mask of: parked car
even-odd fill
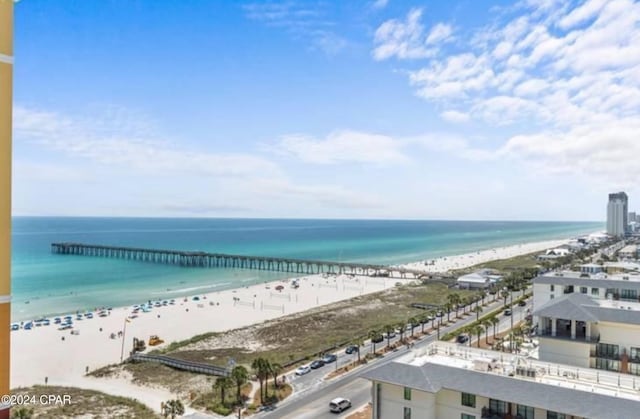
[[[298,367],[295,371],[295,374],[299,376],[309,373],[311,370],[311,368],[307,365],[306,365]]]
[[[325,365],[325,362],[321,359],[319,359],[314,361],[310,364],[310,368],[312,369],[316,369],[321,367]]]
[[[336,355],[331,353],[332,354],[325,354],[322,360],[325,364],[328,364],[336,361],[337,360],[337,356]]]
[[[384,338],[385,337],[381,334],[372,339],[372,343],[379,343],[383,342]]]
[[[465,343],[469,341],[469,337],[468,336],[464,334],[461,334],[456,337],[456,342],[461,344]]]
[[[518,305],[521,306],[526,306],[526,304],[527,304],[525,300],[520,300],[522,301],[519,301]]]
[[[351,354],[359,352],[359,347],[355,345],[350,345],[345,349],[345,353],[347,354]]]
[[[505,310],[504,310],[503,314],[506,316],[510,316],[512,313],[511,309],[507,309]]]
[[[384,336],[384,338],[392,338],[396,337],[396,331],[391,331],[393,332],[386,333]]]
[[[340,413],[347,409],[351,407],[351,403],[350,400],[342,398],[336,398],[332,400],[331,401],[329,405],[330,412],[335,413]]]

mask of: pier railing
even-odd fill
[[[192,251],[169,250],[142,248],[100,245],[64,242],[66,243],[51,243],[52,252],[56,254],[114,258],[145,262],[174,265],[185,267],[220,268],[261,270],[296,273],[300,274],[341,274],[362,275],[376,277],[395,277],[406,278],[408,274],[413,278],[427,278],[429,274],[423,271],[392,266],[369,264],[311,260],[273,257],[238,255]]]

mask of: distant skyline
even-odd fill
[[[328,218],[605,221],[608,193],[624,190],[629,196],[629,211],[638,209],[640,168],[640,2],[632,0],[451,2],[382,0],[372,1],[169,2],[154,0],[67,1],[23,0],[15,6],[14,152],[13,215],[296,218]]]

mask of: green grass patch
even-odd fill
[[[59,396],[69,396],[71,401],[69,404],[37,403],[22,407],[30,417],[55,418],[59,419],[78,418],[112,419],[110,418],[153,419],[161,417],[141,403],[133,399],[111,395],[95,391],[69,387],[47,386],[34,386],[27,388],[19,388],[11,390],[12,394],[31,397],[35,396],[37,401],[42,396],[54,395]],[[19,407],[12,409],[13,415],[17,414]]]

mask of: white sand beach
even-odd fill
[[[499,259],[506,259],[525,254],[544,251],[544,250],[557,247],[568,242],[568,239],[562,239],[528,243],[496,248],[458,255],[426,260],[402,265],[407,268],[426,271],[424,272],[438,272],[442,273],[457,269],[461,269]]]
[[[53,323],[28,330],[20,329],[11,333],[12,360],[11,383],[12,388],[37,384],[61,385],[75,386],[100,390],[113,394],[134,397],[158,410],[159,400],[166,399],[166,391],[139,387],[114,381],[84,377],[84,373],[106,365],[120,362],[123,341],[125,359],[131,349],[133,336],[147,341],[151,335],[157,335],[165,341],[159,348],[172,342],[189,338],[202,333],[229,330],[255,324],[270,319],[393,287],[398,281],[412,281],[381,277],[375,278],[343,275],[329,276],[314,275],[299,278],[299,287],[293,287],[289,279],[201,295],[175,299],[174,303],[154,307],[148,312],[132,313],[133,307],[113,308],[106,317],[99,317],[95,312],[92,319],[74,320],[74,335],[70,330],[58,331],[59,325]],[[427,272],[443,272],[493,260],[507,258],[558,246],[568,240],[554,240],[505,247],[407,264],[402,266]],[[124,338],[117,335],[124,331]]]

